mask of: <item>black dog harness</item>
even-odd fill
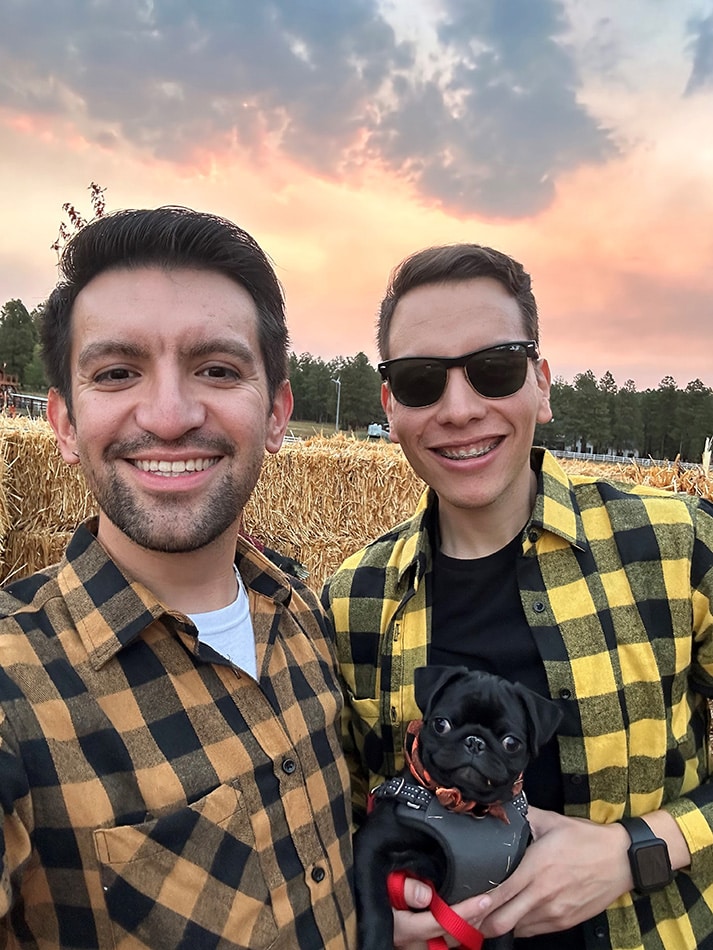
[[[438,892],[448,905],[486,891],[505,880],[518,864],[531,838],[527,817],[527,801],[522,790],[511,800],[499,807],[499,815],[488,813],[477,815],[471,812],[457,813],[443,806],[433,792],[402,777],[394,777],[373,790],[374,802],[389,800],[396,803],[395,811],[397,819],[407,825],[424,831],[437,843],[445,858],[446,876]]]

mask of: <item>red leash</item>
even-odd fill
[[[410,910],[404,899],[404,887],[406,879],[410,877],[421,881],[431,887],[432,897],[429,908],[436,920],[446,932],[460,941],[460,950],[481,950],[484,938],[481,932],[471,925],[439,897],[430,881],[425,880],[407,871],[401,870],[390,872],[387,879],[387,888],[392,907],[398,910]],[[449,950],[443,937],[429,939],[428,944],[429,950]]]

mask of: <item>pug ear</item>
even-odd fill
[[[555,702],[542,696],[519,683],[514,683],[514,688],[523,706],[530,725],[528,736],[528,747],[531,754],[535,755],[547,742],[553,736],[563,717],[563,713]]]
[[[468,674],[467,667],[435,666],[417,667],[414,672],[414,682],[416,702],[424,717],[427,717],[429,710],[444,687],[453,680]]]

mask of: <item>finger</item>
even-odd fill
[[[423,943],[443,935],[443,930],[430,912],[424,911],[415,913],[410,911],[394,911],[394,946],[401,948],[406,947],[410,949],[412,944]]]
[[[404,884],[404,898],[407,905],[415,910],[421,910],[429,906],[432,898],[432,892],[430,887],[422,882],[412,878],[407,878]]]

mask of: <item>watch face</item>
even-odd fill
[[[670,883],[671,877],[671,870],[666,846],[662,843],[656,842],[638,844],[636,851],[636,860],[639,880],[638,885],[641,889],[658,888]]]

